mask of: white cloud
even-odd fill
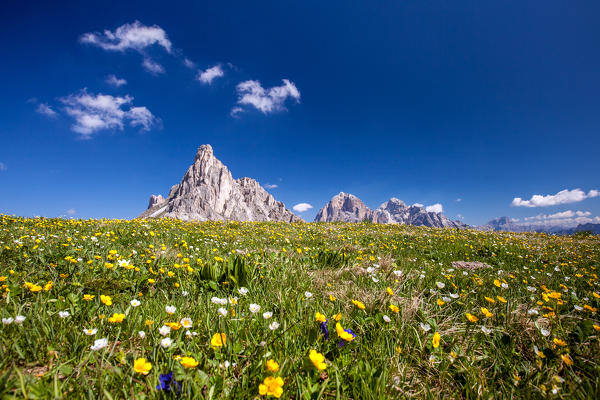
[[[184,57],[183,62],[184,66],[185,66],[190,69],[194,69],[196,68],[196,64],[192,61],[186,57]]]
[[[150,58],[144,58],[142,65],[147,71],[155,75],[164,73],[165,71],[162,65],[155,61]]]
[[[42,103],[40,104],[39,104],[36,110],[36,112],[40,114],[51,118],[56,118],[57,114],[48,104]]]
[[[536,216],[526,217],[524,221],[544,220],[548,220],[561,219],[577,217],[589,217],[592,213],[588,211],[577,211],[567,210],[565,211],[556,213],[548,215],[544,214],[540,214]]]
[[[297,212],[304,212],[308,210],[313,208],[313,206],[307,203],[300,203],[293,206],[293,210]]]
[[[8,169],[6,165],[7,164],[5,164],[2,162],[0,162],[0,172],[5,171]]]
[[[423,204],[419,203],[415,203],[411,206],[416,207],[418,207],[423,208],[424,206]]]
[[[270,189],[278,188],[278,185],[276,184],[271,184],[267,183],[266,185],[265,183],[265,188]]]
[[[587,194],[580,189],[575,189],[573,190],[563,190],[553,195],[533,195],[530,200],[524,200],[518,197],[513,199],[511,206],[522,207],[542,207],[579,202],[589,198],[600,196],[600,192],[597,190],[590,190]]]
[[[200,81],[205,84],[211,84],[214,79],[224,76],[224,72],[219,64],[212,67],[205,70],[206,71],[199,70],[196,79]]]
[[[284,103],[288,97],[294,99],[298,102],[300,98],[300,93],[294,84],[287,79],[283,79],[283,85],[274,87],[267,89],[263,88],[260,82],[255,80],[250,80],[239,83],[236,88],[238,95],[238,104],[252,106],[266,114],[277,111],[285,110]],[[232,116],[240,112],[240,107],[233,107]]]
[[[443,212],[443,207],[440,203],[436,203],[436,204],[425,207],[425,210],[428,212],[440,213]]]
[[[461,202],[462,200],[462,198],[458,198],[454,201],[457,202]]]
[[[67,210],[66,214],[67,212],[67,214],[72,216],[76,214],[76,210],[72,208],[68,210]]]
[[[126,122],[135,127],[140,126],[144,130],[149,130],[152,125],[157,122],[157,118],[145,107],[135,107],[131,106],[133,97],[127,95],[123,97],[100,94],[88,94],[85,89],[76,94],[72,94],[60,100],[65,106],[65,112],[75,120],[71,129],[86,138],[90,138],[93,133],[105,129],[117,129],[122,130]],[[129,109],[124,109],[124,107],[129,107]]]
[[[119,51],[123,52],[130,49],[141,52],[146,48],[155,44],[161,46],[170,54],[172,50],[172,45],[167,36],[166,32],[157,25],[149,26],[144,25],[138,21],[129,24],[125,24],[117,28],[114,32],[105,29],[103,33],[96,32],[83,34],[80,38],[80,42],[94,45],[108,51]]]
[[[107,76],[105,80],[106,83],[112,86],[119,87],[127,84],[127,82],[125,79],[117,78],[114,74],[110,74],[112,75]]]
[[[238,115],[239,114],[243,112],[244,110],[243,108],[239,107],[235,106],[237,107],[233,107],[230,113],[231,116],[233,117],[237,117]]]

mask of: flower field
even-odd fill
[[[598,275],[600,264],[600,237],[582,235],[559,237],[542,234],[489,233],[472,230],[446,230],[398,225],[302,223],[298,224],[219,222],[188,223],[170,220],[97,220],[31,219],[0,215],[0,398],[211,398],[376,399],[416,397],[423,398],[598,398],[600,391],[600,291]]]

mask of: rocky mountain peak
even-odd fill
[[[234,180],[231,173],[223,163],[215,157],[211,146],[206,144],[199,147],[193,163],[187,170],[180,182],[172,187],[166,200],[157,201],[158,197],[150,202],[150,208],[140,215],[141,218],[154,217],[164,217],[188,220],[227,220],[250,221],[279,221],[296,222],[302,220],[285,208],[284,204],[275,200],[258,182],[250,178],[242,178]]]

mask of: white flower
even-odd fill
[[[308,299],[313,297],[313,294],[311,292],[307,291],[305,291],[304,296]]]
[[[135,299],[130,301],[130,305],[133,307],[137,307],[142,303],[139,300]]]
[[[233,298],[229,298],[229,304],[233,304],[234,305],[238,304],[238,298],[236,297],[231,297]]]
[[[174,306],[167,306],[166,305],[165,310],[167,313],[168,314],[174,314],[176,311],[176,307]]]
[[[129,266],[130,261],[128,260],[119,260],[117,261],[119,265],[119,266],[124,267]]]
[[[374,276],[371,276],[371,278],[374,283],[378,283],[379,281],[379,279]]]
[[[2,318],[2,323],[6,325],[10,325],[9,324],[13,323],[14,319],[12,318]]]
[[[505,289],[506,289],[510,286],[506,283],[504,281],[502,284],[501,282],[501,287]]]
[[[15,318],[15,323],[20,325],[21,324],[26,320],[26,317],[21,315],[17,315]]]
[[[546,329],[540,328],[540,333],[545,337],[549,336],[550,335],[550,331]]]
[[[391,320],[389,316],[385,315],[384,314],[383,319],[384,321],[388,323],[392,321]]]
[[[375,269],[376,268],[374,268],[370,266],[370,268],[369,266],[366,270],[368,274],[369,272],[369,274],[373,272]]]
[[[582,311],[583,309],[583,307],[576,305],[574,305],[574,309],[577,311]]]
[[[535,292],[537,290],[536,288],[531,286],[527,286],[527,290],[531,292]]]
[[[187,296],[189,294],[188,291],[183,290],[182,293],[183,296]]]
[[[439,289],[443,289],[445,287],[445,283],[437,281],[436,284],[436,285]]]
[[[248,293],[248,289],[244,287],[240,287],[238,290],[238,293],[243,296],[244,296]]]
[[[249,305],[249,309],[251,313],[255,313],[259,312],[261,308],[260,305],[252,303],[252,304]]]
[[[431,328],[432,327],[428,324],[420,323],[420,327],[426,332],[428,332]]]
[[[166,336],[170,334],[171,328],[169,326],[163,325],[160,329],[159,327],[159,332],[162,336]]]
[[[171,346],[172,342],[172,340],[171,339],[167,337],[168,338],[163,338],[160,343],[160,344],[163,348],[167,348]]]
[[[212,297],[211,300],[212,303],[215,304],[222,305],[226,305],[227,303],[227,299],[225,298]]]
[[[271,330],[275,330],[279,328],[280,324],[278,322],[274,321],[269,324],[270,331]]]
[[[450,302],[451,302],[452,299],[448,297],[444,296],[443,298],[442,296],[442,300],[447,303]]]
[[[108,345],[108,339],[106,338],[101,338],[103,339],[99,339],[95,340],[94,344],[90,347],[91,350],[96,351],[100,350],[104,348]]]
[[[226,316],[228,312],[225,308],[222,307],[217,310],[219,315],[219,316],[224,317]]]
[[[456,299],[460,297],[459,294],[455,293],[450,293],[449,296],[454,299]]]
[[[139,331],[138,334],[139,338],[144,339],[146,335],[144,331]]]
[[[539,313],[539,311],[535,309],[531,309],[529,310],[528,311],[528,315],[538,315]]]
[[[64,319],[65,318],[69,317],[70,315],[69,311],[59,311],[59,317]]]
[[[399,270],[394,270],[393,272],[396,276],[397,277],[401,277],[403,275],[403,271]]]
[[[272,317],[273,313],[271,312],[267,312],[263,313],[263,318],[266,319],[270,319]]]
[[[424,279],[425,278],[425,274],[421,274],[420,277],[420,279]]]
[[[492,332],[491,329],[488,328],[484,326],[482,326],[481,329],[484,334],[488,335]]]
[[[84,329],[83,332],[87,335],[92,336],[90,335],[95,335],[97,333],[97,329],[95,328],[91,329]]]
[[[191,328],[193,324],[192,319],[188,317],[181,319],[180,323],[182,326],[183,327],[187,329]]]

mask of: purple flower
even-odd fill
[[[173,372],[169,372],[168,374],[160,374],[159,379],[160,383],[156,387],[157,390],[162,390],[166,392],[171,392],[171,387],[175,387],[178,395],[181,391],[181,383],[173,380]]]
[[[320,329],[326,341],[328,339],[329,335],[328,329],[327,327],[327,323],[328,319],[320,324]]]
[[[338,344],[338,347],[342,347],[347,342],[344,340],[342,338]],[[350,334],[355,338],[356,336],[351,329],[345,329],[345,333],[346,332]]]

